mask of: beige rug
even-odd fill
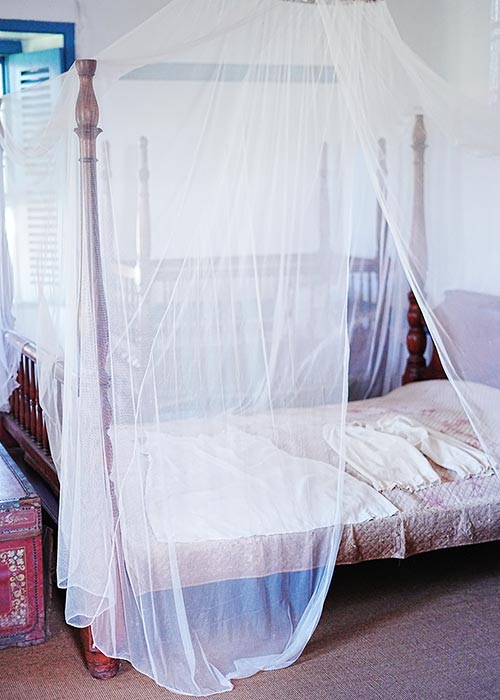
[[[500,543],[494,543],[423,555],[402,562],[394,561],[375,562],[338,568],[320,625],[300,660],[289,669],[262,673],[237,683],[234,692],[216,697],[234,700],[500,700]],[[108,681],[95,681],[86,673],[79,647],[78,635],[63,623],[61,595],[57,594],[52,602],[50,613],[51,638],[45,644],[35,647],[0,651],[0,700],[171,700],[174,696],[134,670],[129,664],[124,664],[118,676]]]

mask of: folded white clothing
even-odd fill
[[[345,459],[350,468],[378,490],[389,490],[396,487],[412,490],[417,490],[440,481],[440,477],[429,462],[427,457],[443,468],[450,469],[463,478],[486,472],[490,469],[486,456],[479,450],[444,433],[433,430],[415,420],[396,414],[389,414],[378,419],[372,423],[357,421],[347,424],[345,432]],[[341,434],[339,426],[325,425],[323,432],[324,439],[336,453],[341,454]]]
[[[439,477],[426,458],[414,447],[401,437],[376,430],[374,426],[354,422],[347,425],[345,431],[345,457],[347,465],[378,491],[389,490],[398,487],[414,490],[439,482]],[[341,451],[341,432],[337,426],[325,425],[323,433],[324,439],[338,455]]]
[[[416,420],[402,415],[388,415],[377,420],[374,427],[378,430],[402,437],[430,459],[440,466],[451,471],[464,478],[476,475],[490,471],[490,464],[484,452],[452,436],[425,426]]]

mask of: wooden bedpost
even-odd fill
[[[143,135],[139,140],[138,200],[137,207],[136,246],[136,258],[138,266],[149,261],[151,257],[151,231],[150,214],[149,189],[148,139]]]
[[[427,134],[422,113],[416,116],[413,134],[412,148],[414,152],[414,188],[413,201],[412,224],[410,242],[410,254],[417,262],[416,277],[419,285],[424,289],[427,275],[428,259],[426,236],[425,209],[425,151],[427,147]]]
[[[410,255],[418,261],[419,267],[416,271],[417,283],[422,284],[425,280],[427,265],[424,188],[424,172],[426,141],[426,132],[423,115],[417,114],[413,132],[412,148],[414,152],[414,183],[412,225],[410,240]],[[403,384],[423,380],[426,367],[425,352],[427,343],[425,322],[419,306],[413,292],[408,293],[409,305],[407,317],[409,326],[407,337],[408,360],[402,380]]]
[[[412,223],[410,242],[410,254],[418,263],[415,273],[416,281],[424,289],[427,273],[428,257],[426,239],[425,210],[425,191],[424,187],[425,169],[425,150],[427,146],[427,135],[422,114],[417,114],[413,134],[412,148],[414,152],[414,189]],[[409,326],[407,337],[408,360],[402,379],[403,384],[427,379],[446,378],[436,348],[434,347],[431,361],[428,367],[425,358],[425,353],[427,345],[427,331],[424,318],[413,291],[408,294],[409,305],[407,317]]]
[[[109,347],[108,319],[103,281],[100,244],[97,189],[97,173],[96,140],[101,131],[98,126],[99,112],[98,105],[93,86],[93,79],[96,69],[96,60],[77,60],[75,65],[80,81],[80,87],[76,107],[76,133],[79,139],[80,149],[80,187],[82,220],[81,225],[82,249],[88,251],[89,279],[95,315],[97,346],[98,373],[100,393],[102,426],[107,467],[109,472],[112,462],[112,445],[109,433],[112,419],[111,407],[108,396],[109,378],[107,371],[107,362]],[[103,679],[116,675],[119,667],[119,661],[107,657],[96,648],[93,642],[91,628],[87,626],[81,632],[87,664],[92,677]]]
[[[409,327],[407,338],[408,357],[405,370],[402,379],[402,384],[406,384],[424,379],[426,366],[425,353],[427,343],[425,323],[420,309],[413,293],[411,290],[408,296],[409,300],[409,307],[407,316]]]
[[[327,142],[323,142],[321,149],[319,178],[320,182],[319,197],[319,224],[320,242],[319,247],[321,255],[328,255],[330,247],[330,229],[331,225],[330,206],[329,177],[329,150]]]
[[[376,241],[377,245],[376,256],[377,265],[380,265],[381,257],[387,246],[387,222],[383,213],[379,200],[377,198],[376,225]],[[380,138],[378,142],[378,178],[382,196],[385,196],[386,192],[387,162],[386,149],[386,139]]]

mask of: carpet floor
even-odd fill
[[[385,561],[337,568],[320,625],[300,659],[289,669],[264,673],[236,682],[233,693],[212,697],[233,700],[500,700],[500,542],[422,555],[406,561]],[[0,699],[8,700],[171,700],[178,697],[159,687],[125,663],[117,676],[109,681],[96,681],[89,676],[84,667],[77,634],[64,624],[61,593],[56,592],[49,609],[50,639],[38,647],[0,650]]]

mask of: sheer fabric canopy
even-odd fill
[[[496,394],[478,390],[483,385],[499,388],[495,349],[498,345],[500,140],[498,119],[453,93],[401,40],[384,2],[335,0],[170,0],[156,15],[99,55],[94,83],[99,106],[97,209],[80,210],[77,140],[73,133],[78,77],[73,69],[49,88],[56,105],[49,122],[19,132],[26,113],[26,92],[4,99],[4,115],[10,250],[14,267],[14,310],[17,330],[38,342],[40,391],[61,484],[58,580],[68,590],[66,616],[74,626],[92,625],[95,642],[107,655],[126,659],[161,684],[180,693],[203,695],[231,689],[231,680],[292,663],[299,656],[317,624],[332,574],[343,523],[363,508],[363,491],[344,496],[344,445],[335,457],[322,440],[323,416],[343,436],[347,400],[384,393],[401,381],[407,279],[416,295],[447,372],[493,465],[498,459],[500,423]],[[0,354],[2,405],[6,405],[18,358]],[[416,199],[415,162],[425,153],[425,200]],[[25,202],[46,208],[36,243],[28,235],[33,210]],[[12,326],[8,291],[2,296],[4,329]],[[100,232],[97,254],[84,233],[90,229]]]

